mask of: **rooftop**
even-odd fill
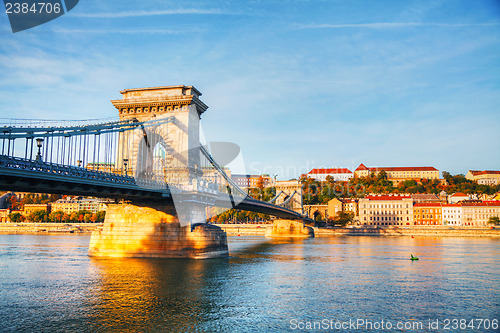
[[[365,198],[369,200],[396,200],[411,199],[411,196],[409,195],[369,195],[365,197]]]
[[[441,207],[444,205],[441,203],[437,202],[433,203],[429,202],[424,202],[426,203],[416,203],[415,202],[414,207],[434,207],[438,206]]]
[[[500,174],[500,171],[492,170],[486,170],[482,171],[476,170],[469,170],[472,174],[474,176],[488,174]]]
[[[383,171],[381,170],[388,171],[440,171],[433,167],[424,166],[426,167],[367,167],[363,164],[360,164],[356,170],[357,171],[363,170],[376,171]]]
[[[453,197],[468,197],[468,195],[461,192],[457,192],[459,193],[456,193],[450,196]]]
[[[349,169],[345,168],[314,168],[307,174],[339,174],[352,173]]]

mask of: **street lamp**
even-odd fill
[[[41,152],[42,145],[44,140],[41,138],[37,138],[36,141],[37,142],[38,152],[36,157],[36,161],[42,161],[42,157]]]
[[[125,175],[128,175],[127,170],[128,159],[123,159],[124,167],[125,171]]]

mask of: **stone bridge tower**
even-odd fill
[[[276,200],[276,205],[282,205],[286,202],[285,206],[299,213],[303,213],[303,206],[302,185],[299,180],[291,180],[287,181],[276,181],[276,194],[281,193]]]
[[[153,150],[160,148],[166,156],[166,168],[171,170],[170,174],[181,178],[188,175],[188,179],[176,179],[180,181],[191,180],[197,167],[200,163],[200,154],[197,148],[200,144],[200,117],[209,107],[200,100],[201,93],[193,86],[176,85],[178,86],[170,86],[129,89],[122,90],[123,99],[112,100],[113,105],[118,109],[120,120],[136,119],[140,122],[156,119],[160,117],[173,117],[172,121],[167,127],[152,130],[147,128],[143,130],[128,131],[120,133],[119,142],[117,149],[116,169],[139,178],[151,167]]]

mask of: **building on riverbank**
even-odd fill
[[[439,226],[443,225],[442,212],[442,203],[438,202],[421,202],[417,203],[414,203],[413,208],[414,225],[418,226],[419,225],[430,225]]]
[[[468,227],[487,227],[490,217],[500,217],[500,201],[486,201],[482,202],[472,201],[466,201],[461,203],[462,209],[462,225]]]
[[[413,200],[410,195],[370,195],[359,200],[359,220],[361,225],[380,226],[409,226],[414,224],[413,211]]]
[[[443,204],[442,207],[442,213],[443,225],[454,226],[461,226],[462,224],[462,212],[463,212],[461,204]]]
[[[11,210],[9,209],[0,209],[0,222],[5,223],[3,222],[8,222],[10,221],[8,216],[11,212]]]
[[[49,204],[26,204],[24,205],[23,214],[24,216],[28,216],[32,213],[36,211],[45,211],[48,213],[52,212],[51,211],[51,205]]]
[[[333,217],[337,215],[340,212],[352,213],[354,218],[358,217],[359,213],[358,204],[359,198],[332,198],[328,203],[328,214]]]
[[[60,199],[55,202],[51,203],[51,211],[61,211],[67,214],[69,214],[83,210],[89,211],[93,213],[97,213],[99,211],[106,211],[107,207],[107,202],[101,199],[81,199],[75,198],[77,199]]]

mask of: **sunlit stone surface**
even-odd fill
[[[306,238],[310,237],[314,237],[314,229],[310,227],[304,225],[303,221],[299,221],[282,219],[275,219],[271,228],[270,226],[266,231],[266,237],[302,237]]]
[[[174,258],[193,258],[198,259],[224,257],[228,256],[227,238],[225,232],[220,228],[216,226],[205,224],[196,225],[192,231],[190,227],[181,227],[176,217],[153,208],[130,205],[113,205],[108,207],[103,227],[96,230],[92,234],[89,246],[89,255],[97,257],[151,257]]]

